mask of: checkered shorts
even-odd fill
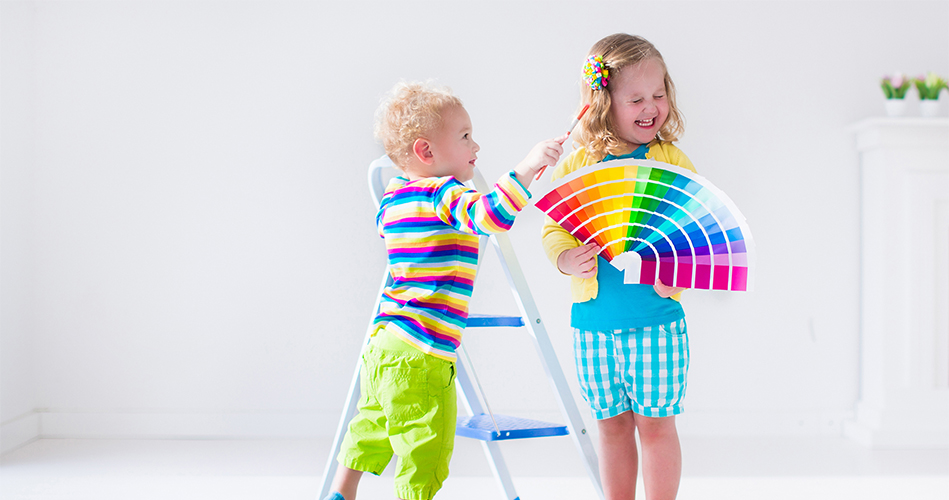
[[[630,410],[648,417],[663,417],[680,414],[683,410],[682,401],[686,391],[689,354],[686,321],[682,319],[672,323],[649,327],[610,331],[585,331],[574,329],[576,363],[579,381],[585,399],[590,405],[593,414],[596,419],[606,419]]]

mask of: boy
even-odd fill
[[[453,449],[457,411],[454,378],[455,349],[460,345],[478,261],[479,235],[508,231],[517,213],[527,205],[531,180],[543,166],[557,164],[565,137],[541,142],[510,172],[502,176],[491,192],[483,195],[461,184],[472,178],[479,146],[473,139],[470,119],[459,99],[446,90],[423,84],[399,84],[379,109],[375,131],[390,158],[404,175],[394,178],[386,188],[377,217],[377,227],[386,244],[392,284],[384,290],[371,340],[362,354],[360,411],[351,421],[338,458],[340,464],[328,500],[353,500],[363,471],[379,475],[395,453],[400,457],[395,476],[395,494],[402,500],[430,500],[442,486]]]

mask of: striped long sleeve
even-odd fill
[[[426,178],[410,181],[403,177],[394,178],[386,188],[377,217],[378,229],[386,244],[389,270],[393,283],[384,290],[379,312],[375,320],[375,332],[385,329],[422,351],[437,357],[454,361],[466,320],[478,262],[479,235],[503,232],[510,229],[518,212],[526,206],[530,195],[510,173],[501,178],[490,193],[482,194],[468,188],[452,177]]]

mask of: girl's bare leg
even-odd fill
[[[601,480],[603,484],[604,493],[607,500],[629,500],[634,498],[636,487],[638,464],[638,455],[635,435],[636,421],[632,412],[625,412],[617,416],[602,420],[596,420],[599,432],[600,456],[599,460]]]
[[[675,423],[675,417],[653,418],[635,414],[636,425],[638,429],[642,447],[642,454],[644,485],[647,500],[672,500],[676,498],[681,476],[681,451]]]

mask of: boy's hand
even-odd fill
[[[557,264],[558,268],[562,273],[582,278],[590,278],[596,276],[597,258],[597,252],[601,249],[594,242],[586,245],[581,246],[562,252],[558,257]]]
[[[654,285],[654,289],[658,295],[664,298],[668,298],[681,292],[686,289],[681,287],[671,287],[664,284],[662,282],[658,277]]]
[[[535,175],[543,168],[548,165],[555,165],[563,153],[563,142],[567,139],[568,133],[558,138],[546,140],[534,146],[525,159],[520,162],[514,169],[517,178],[525,188],[528,188]]]

